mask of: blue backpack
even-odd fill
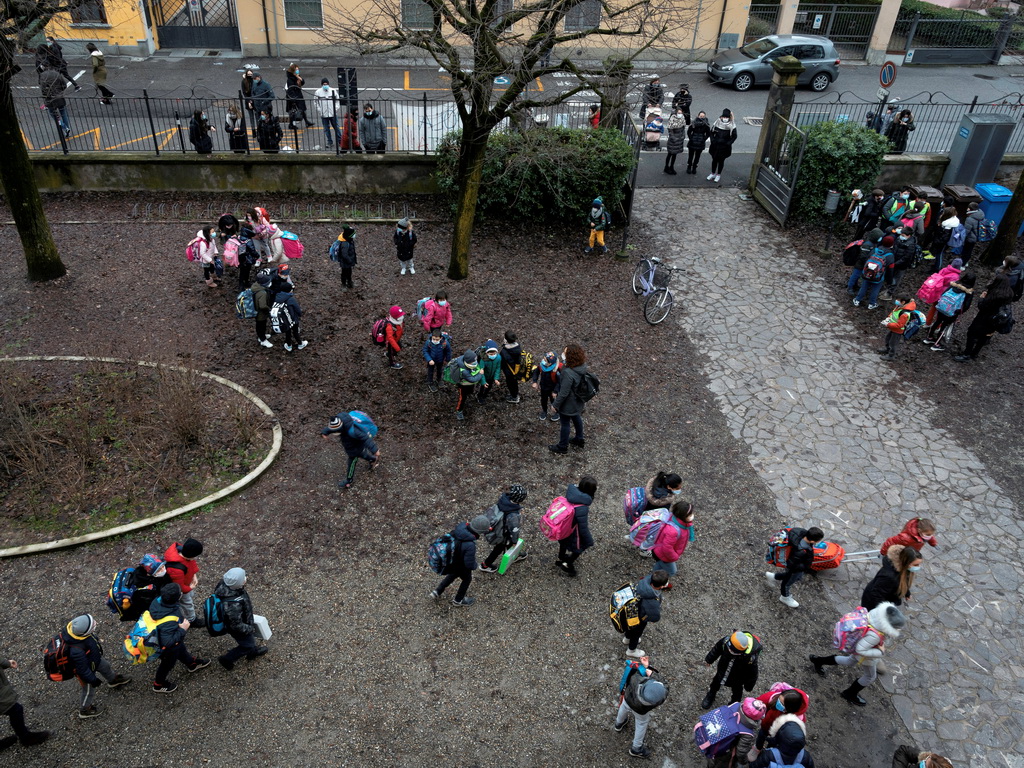
[[[936,305],[937,311],[946,316],[951,317],[961,310],[965,301],[966,294],[954,289],[949,289],[940,297]]]
[[[739,702],[714,709],[701,717],[694,728],[694,737],[696,745],[705,757],[712,758],[731,750],[736,741],[741,734],[752,735],[750,731],[742,725]]]
[[[213,594],[204,601],[204,609],[207,631],[212,636],[218,636],[226,634],[228,630],[225,622],[223,610],[223,599],[215,594]]]
[[[136,590],[134,579],[135,567],[129,567],[116,572],[109,589],[106,603],[109,609],[120,617],[132,606],[132,598]]]
[[[912,311],[904,327],[903,332],[904,340],[909,340],[914,337],[923,325],[925,320],[924,315],[919,311]]]
[[[998,232],[998,225],[993,219],[985,219],[979,222],[977,232],[977,242],[984,243],[994,240]]]
[[[348,429],[349,436],[358,439],[367,440],[375,437],[378,432],[378,428],[370,417],[364,412],[353,410],[348,415],[352,422]]]
[[[443,574],[452,563],[458,543],[449,532],[437,538],[429,545],[427,554],[428,564],[435,573]]]
[[[794,762],[790,763],[784,763],[781,754],[777,748],[772,748],[768,750],[771,754],[771,758],[767,768],[802,768],[805,750],[801,749],[799,753],[794,757]]]
[[[960,254],[964,245],[966,236],[966,229],[962,223],[953,228],[948,244],[948,246],[954,254]]]
[[[635,487],[628,490],[625,496],[623,505],[625,521],[631,528],[637,521],[647,507],[646,492],[644,487]]]

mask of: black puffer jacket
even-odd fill
[[[687,130],[688,136],[688,147],[691,149],[699,149],[703,150],[711,134],[711,128],[709,123],[706,118],[696,117]]]
[[[648,678],[636,669],[632,669],[629,674],[623,691],[627,705],[637,714],[646,714],[660,705],[649,705],[640,700],[639,691],[640,686],[649,680],[661,682],[665,686],[667,694],[669,688],[668,684],[655,669],[650,668],[651,674]]]
[[[715,678],[728,687],[741,684],[746,691],[751,691],[756,684],[759,675],[758,658],[762,647],[759,639],[751,634],[752,646],[750,653],[735,654],[728,650],[730,639],[729,635],[718,640],[705,658],[706,663],[711,664],[718,660]]]
[[[226,586],[222,579],[215,589],[214,594],[222,599],[222,609],[225,625],[230,632],[243,635],[254,635],[256,631],[253,621],[253,613],[251,600],[245,589],[234,589]]]
[[[61,636],[68,649],[68,654],[74,665],[76,676],[85,683],[94,686],[99,686],[103,682],[95,675],[94,666],[103,656],[102,648],[97,638],[91,635],[81,638],[73,637],[66,629],[61,631]]]
[[[162,598],[157,598],[151,605],[149,612],[154,621],[173,615],[178,621],[170,621],[160,625],[156,628],[155,632],[158,648],[165,649],[184,641],[186,631],[179,626],[182,619],[182,613],[179,604],[166,605],[162,602]]]

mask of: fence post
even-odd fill
[[[921,16],[920,12],[916,12],[912,21],[905,44],[905,49],[908,54],[912,47],[913,40],[916,33]]]
[[[1001,22],[995,36],[991,60],[990,64],[998,64],[1002,54],[1008,43],[1014,24],[1018,19],[1017,14],[1004,18]]]
[[[428,155],[428,137],[427,98],[427,94],[424,90],[423,95],[423,137],[424,141],[423,154]]]
[[[238,93],[241,119],[245,121],[246,113],[247,115],[243,92],[239,89]],[[247,128],[243,133],[245,140],[245,150],[247,156],[251,154],[249,129]]]
[[[159,142],[157,140],[156,131],[147,90],[143,90],[145,104],[154,144],[154,149],[157,156],[159,156],[160,152]]]
[[[175,118],[177,129],[178,136],[182,154],[185,154],[186,152],[181,129],[181,123],[179,111],[176,108],[175,113]]]
[[[971,101],[971,106],[967,110],[967,114],[971,114],[976,106],[978,106],[978,98],[976,95]]]

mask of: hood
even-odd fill
[[[500,511],[504,513],[513,512],[517,512],[521,510],[521,505],[512,501],[508,498],[507,494],[503,494],[498,501],[497,505]]]
[[[894,544],[889,547],[886,554],[886,559],[896,572],[899,573],[897,566],[899,555],[905,549],[905,545]]]
[[[197,238],[205,240],[202,229],[201,229],[197,231],[196,236]]]
[[[649,599],[657,599],[659,594],[657,590],[654,589],[651,583],[651,573],[637,583],[635,589],[637,595],[642,598]]]
[[[941,227],[944,229],[950,230],[954,228],[960,224],[960,220],[957,216],[953,216],[941,222]]]
[[[882,239],[885,235],[884,231],[877,227],[869,231],[865,239],[876,244],[881,242]]]
[[[775,746],[790,758],[806,746],[805,724],[795,715],[789,714],[784,714],[774,720],[769,730],[769,734]]]
[[[162,602],[162,598],[157,598],[150,605],[149,611],[153,619],[156,620],[163,618],[169,615],[178,615],[178,604],[170,605],[166,605]]]
[[[948,265],[940,270],[938,274],[945,279],[956,279],[960,274],[961,269]]]
[[[901,310],[906,311],[915,311],[917,308],[916,301],[912,299],[901,308]]]
[[[455,528],[452,532],[453,537],[458,541],[463,542],[473,542],[479,537],[469,529],[467,522],[463,522],[458,525]]]
[[[220,597],[230,599],[235,598],[241,595],[243,591],[242,587],[237,589],[225,585],[223,579],[218,582],[217,586],[214,591],[214,594]]]
[[[900,635],[900,631],[892,625],[887,614],[888,609],[893,608],[899,616],[903,615],[894,607],[892,603],[885,602],[879,604],[868,612],[868,619],[870,626],[880,632],[888,638],[898,638]]]
[[[971,219],[982,220],[986,217],[983,211],[979,209],[980,210],[973,211],[967,214],[966,218]]]
[[[593,503],[592,497],[580,491],[576,485],[569,485],[566,492],[566,499],[571,503],[575,505],[586,505],[588,506]]]

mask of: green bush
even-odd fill
[[[824,215],[824,204],[828,190],[835,189],[846,195],[854,188],[871,189],[881,169],[884,155],[889,147],[887,139],[872,130],[854,123],[819,122],[808,128],[804,152],[795,191],[796,210],[798,215],[811,222]]]
[[[531,222],[574,222],[586,217],[592,199],[601,195],[609,211],[618,212],[624,197],[624,186],[634,165],[634,150],[618,131],[609,129],[585,130],[562,128],[541,128],[524,131],[502,131],[493,133],[489,140],[477,210],[478,217],[514,218]],[[457,187],[456,177],[460,132],[455,132],[445,137],[438,148],[437,178],[441,192],[454,204]]]

